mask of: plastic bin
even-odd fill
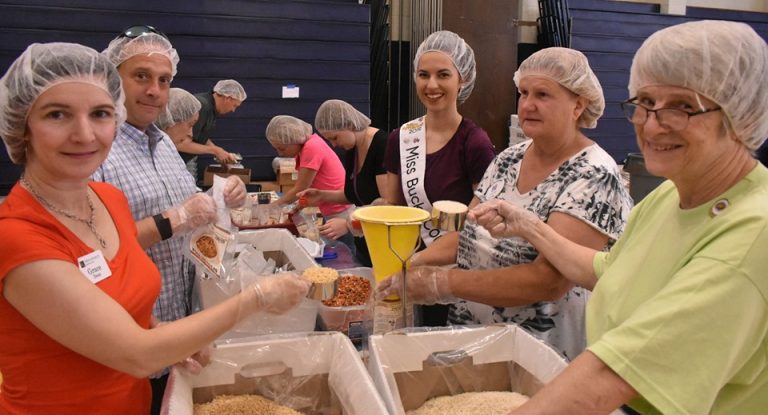
[[[320,303],[318,311],[322,328],[327,331],[338,331],[348,336],[358,350],[362,349],[367,343],[368,336],[372,333],[373,323],[373,303],[372,298],[375,287],[375,279],[371,268],[361,267],[338,270],[340,276],[351,275],[363,277],[369,280],[371,284],[371,295],[366,305],[338,307],[331,307]]]
[[[220,395],[258,394],[308,415],[366,414],[387,415],[387,410],[360,358],[347,338],[338,333],[298,333],[257,337],[215,343],[211,357],[211,363],[198,375],[191,375],[177,368],[172,368],[166,388],[161,411],[162,415],[193,415],[194,403],[205,403]]]
[[[649,173],[646,169],[644,159],[642,153],[629,153],[624,164],[624,170],[630,174],[630,194],[635,204],[638,204],[646,195],[652,191],[666,179],[662,177],[655,176]]]
[[[277,315],[264,312],[256,313],[244,320],[219,338],[225,339],[277,333],[300,332],[314,331],[316,325],[318,302],[305,299],[299,306],[281,315]],[[248,244],[263,252],[266,257],[274,259],[277,266],[283,266],[290,263],[290,268],[300,273],[307,268],[317,266],[314,260],[286,229],[267,229],[255,231],[242,231],[238,233],[237,244]],[[221,302],[240,291],[240,281],[227,282],[220,280],[198,278],[197,282],[203,308],[209,308]]]

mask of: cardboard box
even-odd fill
[[[223,177],[227,177],[231,175],[234,175],[240,178],[245,184],[249,184],[251,181],[251,169],[236,167],[228,168],[218,165],[209,165],[204,172],[203,183],[204,186],[212,186],[213,182],[213,176],[216,175]]]
[[[252,182],[261,185],[261,189],[263,193],[264,192],[275,191],[275,192],[280,191],[280,187],[277,183],[276,181],[259,181],[255,182]]]
[[[405,414],[405,411],[419,408],[430,398],[467,392],[492,391],[512,391],[531,396],[549,382],[567,366],[566,361],[546,344],[514,325],[493,325],[478,327],[457,327],[439,330],[414,329],[405,333],[397,332],[371,336],[369,341],[370,349],[369,370],[390,414]]]
[[[386,409],[357,353],[347,338],[339,333],[307,333],[303,334],[259,337],[215,344],[210,363],[199,375],[190,375],[174,367],[171,371],[162,405],[161,415],[193,415],[193,403],[205,403],[222,394],[259,394],[308,415],[319,414],[362,414],[385,415]]]
[[[276,333],[298,332],[313,331],[315,327],[319,302],[307,299],[294,309],[284,314],[278,315],[266,313],[257,313],[242,321],[233,329],[224,334],[220,338],[224,339]],[[300,273],[307,268],[318,266],[316,262],[296,240],[287,229],[269,229],[239,232],[237,243],[253,245],[257,250],[264,252],[265,257],[273,259],[278,267],[284,267],[289,264],[288,269],[295,270]],[[240,291],[240,282],[215,279],[209,279],[197,278],[202,306],[203,309],[212,307]]]

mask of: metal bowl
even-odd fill
[[[453,201],[437,201],[432,204],[432,222],[433,228],[439,229],[443,231],[459,231],[463,228],[468,211],[468,207],[462,203]]]
[[[331,282],[325,283],[312,283],[309,290],[307,294],[307,298],[320,301],[329,300],[336,296],[338,289],[339,278]]]

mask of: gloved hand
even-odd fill
[[[196,193],[183,202],[179,205],[168,210],[166,216],[171,222],[172,229],[174,234],[183,233],[213,222],[216,220],[216,206],[212,197],[204,193]]]
[[[246,288],[243,293],[244,297],[243,302],[244,312],[248,314],[259,311],[264,311],[274,314],[281,314],[286,312],[298,305],[308,293],[311,283],[297,274],[288,272],[261,278]]]
[[[407,299],[408,303],[429,305],[436,304],[450,304],[458,301],[458,298],[453,295],[450,282],[450,268],[439,267],[435,266],[422,266],[409,268],[406,273],[407,287]],[[391,276],[377,284],[376,293],[376,299],[380,300],[390,295],[401,295],[402,285],[402,271]]]
[[[525,236],[527,232],[532,231],[534,226],[540,222],[538,216],[528,210],[512,204],[506,201],[498,200],[491,200],[479,204],[469,211],[467,218],[473,220],[479,225],[487,229],[493,237],[498,238],[516,236]]]
[[[207,346],[191,356],[180,362],[173,365],[181,368],[194,375],[199,374],[203,369],[206,366],[210,363],[211,351],[211,346]]]
[[[220,163],[225,164],[232,164],[236,162],[234,155],[228,152],[222,148],[214,145],[212,145],[211,148],[214,156]]]
[[[353,218],[354,208],[349,213],[346,218],[346,223],[347,229],[353,236],[358,237],[364,237],[364,233],[362,228],[362,224],[358,219]]]
[[[309,188],[295,194],[297,197],[304,200],[302,207],[311,206],[318,206],[319,203],[323,202],[323,195],[321,190],[313,188]]]
[[[330,239],[335,240],[346,234],[349,231],[347,227],[347,222],[346,218],[341,217],[337,217],[327,220],[324,224],[319,227],[320,234],[325,237]]]
[[[385,198],[379,197],[372,201],[369,206],[382,206],[389,205],[389,204]]]
[[[228,208],[240,208],[245,203],[247,193],[245,185],[241,179],[236,176],[227,177],[223,192],[224,199],[225,203]]]

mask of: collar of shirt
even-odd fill
[[[157,145],[163,138],[164,134],[156,125],[152,124],[148,127],[146,131],[142,131],[126,122],[120,126],[119,134],[138,144],[138,148],[146,149],[150,152],[153,152]]]

